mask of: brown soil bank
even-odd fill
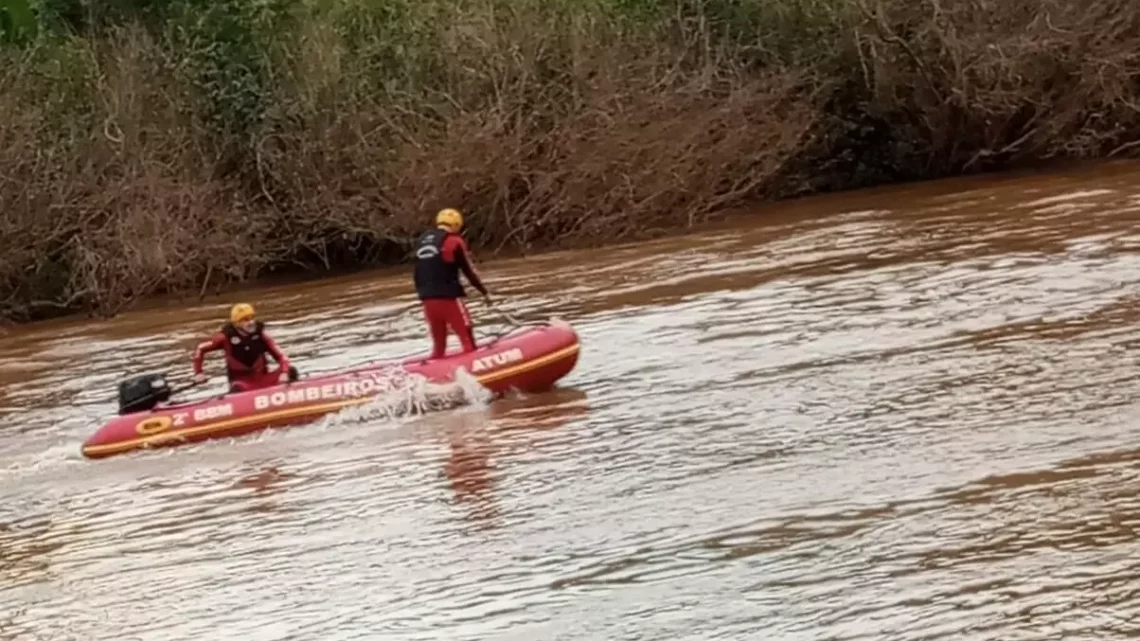
[[[1130,154],[1140,133],[1140,0],[770,0],[264,0],[115,0],[92,7],[77,0],[44,0],[35,11],[6,0],[0,97],[0,317],[19,321],[78,310],[107,315],[147,294],[198,289],[290,266],[316,270],[404,261],[409,243],[439,206],[461,206],[469,215],[469,236],[482,251],[543,247],[567,240],[598,243],[647,229],[686,226],[715,211],[762,199],[1017,166],[1049,158],[1085,158]]]

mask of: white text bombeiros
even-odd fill
[[[336,400],[347,398],[356,398],[369,396],[382,390],[376,380],[365,378],[364,379],[284,390],[256,396],[254,400],[254,407],[258,410],[297,404]]]
[[[359,379],[321,385],[301,386],[256,396],[254,400],[254,408],[258,410],[310,403],[367,397],[383,391],[388,381],[378,378],[363,378]],[[472,372],[476,373],[485,371],[524,360],[522,349],[514,348],[503,352],[476,359],[472,363]],[[213,420],[232,416],[234,408],[230,403],[198,409],[194,413],[194,422]],[[185,415],[175,417],[175,425],[184,422]]]

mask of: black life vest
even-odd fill
[[[249,334],[241,334],[232,323],[226,323],[221,330],[227,340],[226,351],[227,357],[227,372],[231,377],[234,373],[246,373],[256,369],[260,361],[264,364],[264,358],[268,351],[268,347],[262,337],[264,325],[261,321],[255,321],[254,330]],[[231,360],[246,367],[245,372],[236,369],[229,361]]]
[[[420,236],[416,250],[416,263],[414,273],[415,290],[420,299],[439,298],[465,298],[465,292],[459,278],[460,267],[458,260],[451,263],[445,262],[442,255],[443,242],[454,233],[438,228],[429,231]]]

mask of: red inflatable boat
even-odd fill
[[[245,434],[263,429],[311,423],[328,414],[347,407],[364,404],[381,393],[391,390],[394,367],[423,376],[430,383],[450,383],[461,367],[496,396],[512,389],[527,392],[546,391],[575,367],[579,352],[579,339],[572,327],[561,321],[526,327],[481,343],[476,351],[464,354],[454,353],[432,361],[423,356],[371,363],[339,373],[314,376],[260,390],[230,394],[187,403],[162,405],[173,394],[162,375],[154,374],[134,378],[119,385],[120,415],[107,422],[82,444],[82,454],[89,458],[102,458],[138,449],[165,447]]]

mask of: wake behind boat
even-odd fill
[[[375,362],[338,373],[315,376],[255,390],[231,393],[199,401],[163,405],[174,395],[163,374],[144,375],[125,382],[119,389],[120,415],[108,421],[83,443],[81,450],[86,458],[102,458],[135,450],[164,447],[243,435],[265,429],[307,424],[344,408],[365,404],[377,396],[393,389],[393,371],[421,376],[430,383],[451,383],[462,368],[493,394],[500,395],[513,389],[525,392],[539,392],[549,389],[576,366],[580,347],[578,335],[570,325],[560,320],[521,328],[479,344],[474,352],[452,353],[434,360],[423,356]]]

